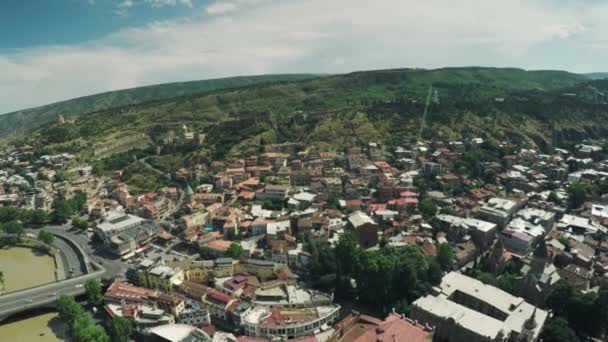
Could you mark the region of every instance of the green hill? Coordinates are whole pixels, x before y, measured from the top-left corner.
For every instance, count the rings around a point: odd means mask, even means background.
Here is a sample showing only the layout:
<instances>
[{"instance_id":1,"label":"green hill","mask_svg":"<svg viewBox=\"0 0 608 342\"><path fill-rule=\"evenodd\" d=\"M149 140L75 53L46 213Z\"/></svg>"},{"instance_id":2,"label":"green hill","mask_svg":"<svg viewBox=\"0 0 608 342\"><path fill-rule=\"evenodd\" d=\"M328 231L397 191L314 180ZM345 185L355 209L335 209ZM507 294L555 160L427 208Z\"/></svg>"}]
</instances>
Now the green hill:
<instances>
[{"instance_id":1,"label":"green hill","mask_svg":"<svg viewBox=\"0 0 608 342\"><path fill-rule=\"evenodd\" d=\"M46 125L31 136L31 141L46 141L49 148L64 148L90 155L91 150L122 138L142 142L141 135L157 144L179 131L183 125L207 135L207 143L190 154L204 159L238 158L259 151L260 144L290 142L337 148L373 141L394 145L418 137L425 100L431 86L433 91L425 128L421 138L454 139L477 137L507 139L520 144L545 148L587 137L600 137L608 132L608 105L600 95L608 91L607 81L590 81L586 76L559 71L526 71L517 68L465 68L377 70L288 82L259 84L114 108L80 116L74 123L63 125Z\"/></svg>"},{"instance_id":2,"label":"green hill","mask_svg":"<svg viewBox=\"0 0 608 342\"><path fill-rule=\"evenodd\" d=\"M584 75L592 79L608 79L608 73L606 72L599 72L595 73L589 73Z\"/></svg>"},{"instance_id":3,"label":"green hill","mask_svg":"<svg viewBox=\"0 0 608 342\"><path fill-rule=\"evenodd\" d=\"M29 109L8 113L0 116L0 137L15 133L24 132L55 120L59 115L70 116L79 115L119 107L180 96L203 93L216 90L240 87L263 83L294 81L314 78L319 76L304 74L286 74L284 75L268 75L235 77L187 82L169 83L114 91L82 97Z\"/></svg>"}]
</instances>

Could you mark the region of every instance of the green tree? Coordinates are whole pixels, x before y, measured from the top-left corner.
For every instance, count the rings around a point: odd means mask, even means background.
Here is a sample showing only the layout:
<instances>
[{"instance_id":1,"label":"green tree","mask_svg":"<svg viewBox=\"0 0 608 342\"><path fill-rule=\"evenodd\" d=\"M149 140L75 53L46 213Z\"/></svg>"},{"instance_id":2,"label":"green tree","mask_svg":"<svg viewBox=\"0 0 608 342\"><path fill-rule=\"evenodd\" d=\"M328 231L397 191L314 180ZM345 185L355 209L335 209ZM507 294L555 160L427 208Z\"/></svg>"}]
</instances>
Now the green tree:
<instances>
[{"instance_id":1,"label":"green tree","mask_svg":"<svg viewBox=\"0 0 608 342\"><path fill-rule=\"evenodd\" d=\"M108 327L108 332L111 342L128 342L132 333L133 327L131 321L123 317L118 316L114 316L111 320Z\"/></svg>"},{"instance_id":2,"label":"green tree","mask_svg":"<svg viewBox=\"0 0 608 342\"><path fill-rule=\"evenodd\" d=\"M85 208L86 203L87 199L86 193L80 190L77 190L72 197L68 200L68 203L74 212L82 212Z\"/></svg>"},{"instance_id":3,"label":"green tree","mask_svg":"<svg viewBox=\"0 0 608 342\"><path fill-rule=\"evenodd\" d=\"M16 221L20 219L21 219L21 214L19 209L14 207L0 207L0 223L5 222Z\"/></svg>"},{"instance_id":4,"label":"green tree","mask_svg":"<svg viewBox=\"0 0 608 342\"><path fill-rule=\"evenodd\" d=\"M483 181L489 184L495 184L496 180L496 171L493 169L485 169L483 173Z\"/></svg>"},{"instance_id":5,"label":"green tree","mask_svg":"<svg viewBox=\"0 0 608 342\"><path fill-rule=\"evenodd\" d=\"M53 182L57 183L67 181L67 175L63 172L59 172L55 174L53 178Z\"/></svg>"},{"instance_id":6,"label":"green tree","mask_svg":"<svg viewBox=\"0 0 608 342\"><path fill-rule=\"evenodd\" d=\"M46 211L39 209L36 209L29 211L29 218L28 222L31 224L36 225L43 225L49 222L49 216L46 212Z\"/></svg>"},{"instance_id":7,"label":"green tree","mask_svg":"<svg viewBox=\"0 0 608 342\"><path fill-rule=\"evenodd\" d=\"M453 265L454 254L452 248L449 244L445 243L442 243L439 247L437 253L437 261L439 264L442 270L447 271L451 270Z\"/></svg>"},{"instance_id":8,"label":"green tree","mask_svg":"<svg viewBox=\"0 0 608 342\"><path fill-rule=\"evenodd\" d=\"M85 230L89 227L89 223L85 220L81 219L78 217L73 217L71 221L71 225L75 228L81 230Z\"/></svg>"},{"instance_id":9,"label":"green tree","mask_svg":"<svg viewBox=\"0 0 608 342\"><path fill-rule=\"evenodd\" d=\"M84 312L82 308L76 301L73 297L63 295L58 298L57 304L57 309L61 319L68 323L68 326L72 324L78 316L84 315Z\"/></svg>"},{"instance_id":10,"label":"green tree","mask_svg":"<svg viewBox=\"0 0 608 342\"><path fill-rule=\"evenodd\" d=\"M420 212L425 219L428 219L434 216L437 212L437 207L430 198L425 198L419 203L418 207Z\"/></svg>"},{"instance_id":11,"label":"green tree","mask_svg":"<svg viewBox=\"0 0 608 342\"><path fill-rule=\"evenodd\" d=\"M568 200L570 208L579 208L585 201L587 197L587 187L580 183L576 183L571 185L567 188L568 196Z\"/></svg>"},{"instance_id":12,"label":"green tree","mask_svg":"<svg viewBox=\"0 0 608 342\"><path fill-rule=\"evenodd\" d=\"M101 304L103 301L103 295L101 286L98 280L96 279L90 279L86 281L85 286L86 293L88 301L93 304Z\"/></svg>"},{"instance_id":13,"label":"green tree","mask_svg":"<svg viewBox=\"0 0 608 342\"><path fill-rule=\"evenodd\" d=\"M240 239L240 237L238 233L235 229L229 229L227 232L227 239L230 241L239 241Z\"/></svg>"},{"instance_id":14,"label":"green tree","mask_svg":"<svg viewBox=\"0 0 608 342\"><path fill-rule=\"evenodd\" d=\"M56 203L55 206L54 210L52 214L52 221L56 223L61 224L68 222L74 211L73 209L67 201L61 200Z\"/></svg>"},{"instance_id":15,"label":"green tree","mask_svg":"<svg viewBox=\"0 0 608 342\"><path fill-rule=\"evenodd\" d=\"M579 342L579 339L571 328L566 320L560 317L549 319L544 326L540 336L540 340L544 342Z\"/></svg>"},{"instance_id":16,"label":"green tree","mask_svg":"<svg viewBox=\"0 0 608 342\"><path fill-rule=\"evenodd\" d=\"M200 246L199 253L200 257L204 260L211 260L215 259L215 253L210 248L206 246L202 246L201 248Z\"/></svg>"},{"instance_id":17,"label":"green tree","mask_svg":"<svg viewBox=\"0 0 608 342\"><path fill-rule=\"evenodd\" d=\"M547 201L551 202L557 205L559 205L561 204L561 200L560 199L554 191L550 192L547 198Z\"/></svg>"},{"instance_id":18,"label":"green tree","mask_svg":"<svg viewBox=\"0 0 608 342\"><path fill-rule=\"evenodd\" d=\"M23 225L18 221L11 221L9 222L8 222L3 225L3 229L7 234L16 235L20 238L23 233L24 229Z\"/></svg>"},{"instance_id":19,"label":"green tree","mask_svg":"<svg viewBox=\"0 0 608 342\"><path fill-rule=\"evenodd\" d=\"M429 263L428 278L429 282L433 285L439 285L441 282L443 274L443 271L440 264L433 258L431 258L428 263Z\"/></svg>"},{"instance_id":20,"label":"green tree","mask_svg":"<svg viewBox=\"0 0 608 342\"><path fill-rule=\"evenodd\" d=\"M51 233L45 230L40 230L38 234L38 240L39 240L45 244L50 245L53 243L54 239L54 235Z\"/></svg>"},{"instance_id":21,"label":"green tree","mask_svg":"<svg viewBox=\"0 0 608 342\"><path fill-rule=\"evenodd\" d=\"M227 253L231 258L235 259L239 259L245 256L245 252L240 243L236 243L232 242L227 251Z\"/></svg>"}]
</instances>

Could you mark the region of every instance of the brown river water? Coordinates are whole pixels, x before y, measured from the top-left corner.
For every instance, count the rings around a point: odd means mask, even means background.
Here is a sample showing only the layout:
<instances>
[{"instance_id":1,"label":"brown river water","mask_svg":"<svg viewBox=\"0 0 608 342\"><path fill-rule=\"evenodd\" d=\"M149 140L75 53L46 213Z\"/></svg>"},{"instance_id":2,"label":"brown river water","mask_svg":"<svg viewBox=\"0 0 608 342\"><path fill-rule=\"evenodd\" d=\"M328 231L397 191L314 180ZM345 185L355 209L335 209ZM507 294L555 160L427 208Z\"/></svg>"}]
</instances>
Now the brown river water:
<instances>
[{"instance_id":1,"label":"brown river water","mask_svg":"<svg viewBox=\"0 0 608 342\"><path fill-rule=\"evenodd\" d=\"M0 270L4 273L5 285L5 292L12 292L55 281L55 265L54 260L51 256L37 252L29 248L14 247L0 249ZM56 312L33 312L20 317L13 318L0 325L0 341L23 342L42 342L61 341L65 340L65 325L60 321Z\"/></svg>"}]
</instances>

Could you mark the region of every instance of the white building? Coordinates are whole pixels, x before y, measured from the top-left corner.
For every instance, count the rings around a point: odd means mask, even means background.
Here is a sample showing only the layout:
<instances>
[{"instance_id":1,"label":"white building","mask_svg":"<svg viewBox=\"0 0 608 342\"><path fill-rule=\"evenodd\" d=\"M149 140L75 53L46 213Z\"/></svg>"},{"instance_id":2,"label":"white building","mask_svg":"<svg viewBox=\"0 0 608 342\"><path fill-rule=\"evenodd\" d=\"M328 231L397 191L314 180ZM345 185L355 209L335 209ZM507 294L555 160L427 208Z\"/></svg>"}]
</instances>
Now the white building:
<instances>
[{"instance_id":1,"label":"white building","mask_svg":"<svg viewBox=\"0 0 608 342\"><path fill-rule=\"evenodd\" d=\"M282 339L292 339L307 336L314 335L330 328L334 322L336 322L339 316L340 308L339 304L299 309L286 309L258 306L250 308L242 314L242 325L246 335L254 337L266 338L271 340Z\"/></svg>"},{"instance_id":2,"label":"white building","mask_svg":"<svg viewBox=\"0 0 608 342\"><path fill-rule=\"evenodd\" d=\"M511 200L500 198L493 198L483 205L479 211L478 215L481 219L498 224L498 225L503 226L510 220L512 216L519 208L519 204L516 202Z\"/></svg>"},{"instance_id":3,"label":"white building","mask_svg":"<svg viewBox=\"0 0 608 342\"><path fill-rule=\"evenodd\" d=\"M474 342L482 341L486 342L495 341L537 341L543 326L548 316L548 312L537 308L520 298L471 278L456 272L449 272L443 279L437 293L420 298L413 303L411 315L413 319L436 328L435 336L440 339L451 342L461 341Z\"/></svg>"}]
</instances>

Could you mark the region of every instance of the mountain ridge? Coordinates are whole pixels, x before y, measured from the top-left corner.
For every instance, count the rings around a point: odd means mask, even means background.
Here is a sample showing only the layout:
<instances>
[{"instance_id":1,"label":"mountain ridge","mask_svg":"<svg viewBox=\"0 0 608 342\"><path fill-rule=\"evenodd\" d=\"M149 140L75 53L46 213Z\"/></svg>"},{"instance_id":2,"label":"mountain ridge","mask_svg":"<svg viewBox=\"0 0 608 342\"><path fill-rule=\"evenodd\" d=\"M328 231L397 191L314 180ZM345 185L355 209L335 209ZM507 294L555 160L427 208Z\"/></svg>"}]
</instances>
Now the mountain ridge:
<instances>
[{"instance_id":1,"label":"mountain ridge","mask_svg":"<svg viewBox=\"0 0 608 342\"><path fill-rule=\"evenodd\" d=\"M181 82L173 82L109 91L75 98L11 112L0 114L0 137L12 134L24 132L55 120L59 115L72 116L85 114L103 110L152 101L224 89L235 88L263 83L305 80L323 76L319 74L273 74L267 75L240 76Z\"/></svg>"},{"instance_id":2,"label":"mountain ridge","mask_svg":"<svg viewBox=\"0 0 608 342\"><path fill-rule=\"evenodd\" d=\"M146 134L154 144L161 144L180 132L182 125L207 136L207 143L197 152L209 159L235 158L253 153L264 143L294 142L336 148L359 144L366 141L378 141L396 145L401 141L417 137L429 87L433 87L434 94L422 138L459 139L477 136L518 141L523 144L543 148L588 136L599 136L608 131L606 99L602 97L608 87L608 81L592 80L582 75L559 71L529 71L512 68L467 67L463 68L377 70L356 72L304 80L258 84L147 102L104 110L76 117L74 122L66 125L47 124L35 131L33 137L52 145L85 153L96 145L102 146L115 137L127 137L137 134Z\"/></svg>"}]
</instances>

